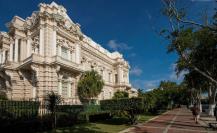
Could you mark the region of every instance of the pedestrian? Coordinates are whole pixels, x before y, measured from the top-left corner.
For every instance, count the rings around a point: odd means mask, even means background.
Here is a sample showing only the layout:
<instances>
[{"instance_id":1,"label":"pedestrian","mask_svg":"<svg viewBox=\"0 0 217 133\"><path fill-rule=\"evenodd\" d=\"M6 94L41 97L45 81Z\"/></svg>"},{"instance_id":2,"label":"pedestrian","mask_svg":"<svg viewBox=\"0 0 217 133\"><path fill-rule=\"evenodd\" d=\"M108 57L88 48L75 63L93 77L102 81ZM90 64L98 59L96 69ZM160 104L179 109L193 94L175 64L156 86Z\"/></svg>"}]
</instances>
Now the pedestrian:
<instances>
[{"instance_id":1,"label":"pedestrian","mask_svg":"<svg viewBox=\"0 0 217 133\"><path fill-rule=\"evenodd\" d=\"M198 104L194 104L194 106L192 108L192 112L194 119L197 125L198 122L200 110L198 106L196 105Z\"/></svg>"}]
</instances>

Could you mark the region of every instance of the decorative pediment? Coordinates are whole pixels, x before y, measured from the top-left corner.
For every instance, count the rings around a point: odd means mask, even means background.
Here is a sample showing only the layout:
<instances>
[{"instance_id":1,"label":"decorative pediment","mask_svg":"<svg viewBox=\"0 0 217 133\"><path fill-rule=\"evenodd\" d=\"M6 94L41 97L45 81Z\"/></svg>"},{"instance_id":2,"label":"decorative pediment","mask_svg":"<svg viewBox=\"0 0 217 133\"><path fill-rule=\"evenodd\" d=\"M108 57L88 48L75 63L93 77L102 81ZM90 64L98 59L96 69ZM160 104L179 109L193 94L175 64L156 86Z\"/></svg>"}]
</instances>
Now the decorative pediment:
<instances>
[{"instance_id":1,"label":"decorative pediment","mask_svg":"<svg viewBox=\"0 0 217 133\"><path fill-rule=\"evenodd\" d=\"M39 51L39 36L36 36L32 38L32 44L31 47L32 45L32 50L34 53L38 53Z\"/></svg>"},{"instance_id":2,"label":"decorative pediment","mask_svg":"<svg viewBox=\"0 0 217 133\"><path fill-rule=\"evenodd\" d=\"M58 36L57 41L57 45L63 46L72 50L75 50L75 47L72 42L68 40L65 38Z\"/></svg>"},{"instance_id":3,"label":"decorative pediment","mask_svg":"<svg viewBox=\"0 0 217 133\"><path fill-rule=\"evenodd\" d=\"M25 23L24 22L24 26L26 29L30 29L36 25L39 21L39 12L38 11L34 11L31 16L32 17L27 17Z\"/></svg>"}]
</instances>

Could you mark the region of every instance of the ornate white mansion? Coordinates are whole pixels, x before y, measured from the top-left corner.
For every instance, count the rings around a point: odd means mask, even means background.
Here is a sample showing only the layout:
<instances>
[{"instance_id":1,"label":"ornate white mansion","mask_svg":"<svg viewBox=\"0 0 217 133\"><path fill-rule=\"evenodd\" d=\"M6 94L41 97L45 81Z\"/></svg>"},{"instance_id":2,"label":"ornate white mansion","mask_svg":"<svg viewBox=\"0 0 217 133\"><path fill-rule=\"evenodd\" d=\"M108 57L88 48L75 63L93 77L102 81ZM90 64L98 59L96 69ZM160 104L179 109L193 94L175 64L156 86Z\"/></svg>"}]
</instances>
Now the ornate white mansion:
<instances>
[{"instance_id":1,"label":"ornate white mansion","mask_svg":"<svg viewBox=\"0 0 217 133\"><path fill-rule=\"evenodd\" d=\"M48 91L53 91L59 94L64 98L65 102L79 103L79 100L76 89L79 78L82 72L93 69L98 71L103 77L105 84L103 90L97 99L107 99L112 98L113 94L118 90L123 90L128 92L132 95L136 94L136 91L131 86L129 82L129 64L125 61L120 53L116 52L111 53L92 40L81 32L79 24L73 22L66 13L66 8L53 2L50 4L39 4L39 10L32 13L31 17L27 17L25 20L15 15L12 20L7 24L8 32L0 32L0 89L5 91L9 99L18 100L37 99L41 100Z\"/></svg>"}]
</instances>

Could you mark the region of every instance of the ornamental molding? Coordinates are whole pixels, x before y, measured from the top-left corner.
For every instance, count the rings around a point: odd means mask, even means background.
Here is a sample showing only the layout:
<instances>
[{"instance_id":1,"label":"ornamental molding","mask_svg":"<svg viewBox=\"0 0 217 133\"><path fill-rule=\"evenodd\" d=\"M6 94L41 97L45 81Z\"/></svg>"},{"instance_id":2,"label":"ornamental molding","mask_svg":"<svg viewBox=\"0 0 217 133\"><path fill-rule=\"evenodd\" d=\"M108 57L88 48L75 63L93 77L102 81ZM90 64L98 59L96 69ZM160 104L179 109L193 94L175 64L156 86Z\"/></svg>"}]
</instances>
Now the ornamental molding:
<instances>
[{"instance_id":1,"label":"ornamental molding","mask_svg":"<svg viewBox=\"0 0 217 133\"><path fill-rule=\"evenodd\" d=\"M39 66L35 64L31 64L30 68L31 66L31 68L34 72L38 72L39 70Z\"/></svg>"},{"instance_id":2,"label":"ornamental molding","mask_svg":"<svg viewBox=\"0 0 217 133\"><path fill-rule=\"evenodd\" d=\"M39 35L38 35L34 37L33 37L31 42L32 50L37 53L38 51L39 53Z\"/></svg>"},{"instance_id":3,"label":"ornamental molding","mask_svg":"<svg viewBox=\"0 0 217 133\"><path fill-rule=\"evenodd\" d=\"M61 69L60 65L56 65L56 68L55 69L58 74L60 71L60 67Z\"/></svg>"}]
</instances>

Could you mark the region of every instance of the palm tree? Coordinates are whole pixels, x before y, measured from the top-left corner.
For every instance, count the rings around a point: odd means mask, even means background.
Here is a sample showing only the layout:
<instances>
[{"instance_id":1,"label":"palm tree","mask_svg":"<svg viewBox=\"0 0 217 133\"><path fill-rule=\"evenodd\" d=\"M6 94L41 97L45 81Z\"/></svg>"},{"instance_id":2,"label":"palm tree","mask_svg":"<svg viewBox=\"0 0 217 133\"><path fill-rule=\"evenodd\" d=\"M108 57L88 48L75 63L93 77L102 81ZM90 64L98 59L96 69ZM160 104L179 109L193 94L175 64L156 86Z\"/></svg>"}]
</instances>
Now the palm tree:
<instances>
[{"instance_id":1,"label":"palm tree","mask_svg":"<svg viewBox=\"0 0 217 133\"><path fill-rule=\"evenodd\" d=\"M100 94L103 88L104 84L104 82L101 76L102 75L99 75L97 71L91 70L92 71L88 71L84 72L80 78L79 82L78 83L78 94L80 99L83 103L88 102L89 104L91 100L96 97Z\"/></svg>"},{"instance_id":2,"label":"palm tree","mask_svg":"<svg viewBox=\"0 0 217 133\"><path fill-rule=\"evenodd\" d=\"M47 94L45 99L46 103L46 107L48 111L49 110L51 112L52 122L52 128L56 128L56 117L57 105L61 103L62 100L60 95L55 94L52 90L51 92Z\"/></svg>"}]
</instances>

